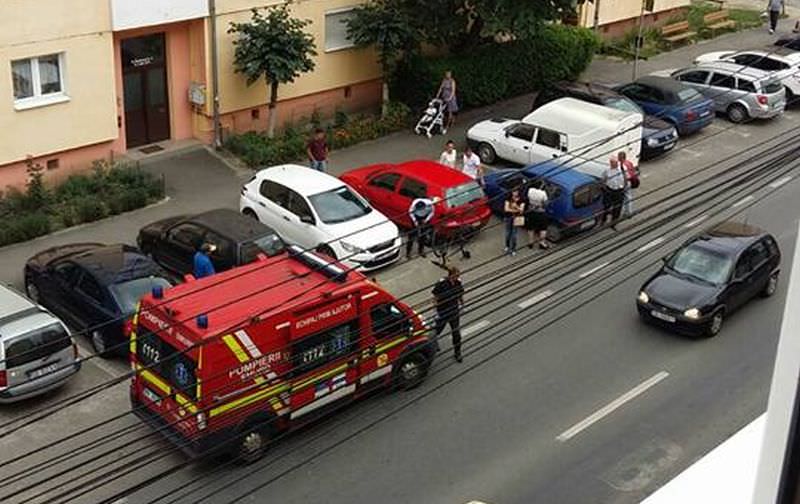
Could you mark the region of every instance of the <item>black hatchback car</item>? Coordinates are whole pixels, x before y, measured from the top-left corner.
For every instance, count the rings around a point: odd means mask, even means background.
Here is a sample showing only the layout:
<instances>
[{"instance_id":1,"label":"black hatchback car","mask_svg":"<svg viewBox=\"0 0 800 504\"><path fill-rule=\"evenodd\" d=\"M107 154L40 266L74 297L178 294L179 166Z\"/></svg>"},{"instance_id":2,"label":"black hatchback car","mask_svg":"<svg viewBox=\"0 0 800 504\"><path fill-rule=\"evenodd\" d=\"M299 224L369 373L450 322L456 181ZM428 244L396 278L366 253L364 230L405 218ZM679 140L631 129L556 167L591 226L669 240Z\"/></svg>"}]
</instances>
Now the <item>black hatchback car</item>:
<instances>
[{"instance_id":1,"label":"black hatchback car","mask_svg":"<svg viewBox=\"0 0 800 504\"><path fill-rule=\"evenodd\" d=\"M275 256L286 250L284 243L274 230L255 219L246 216L232 209L216 209L195 215L174 217L151 223L140 230L137 243L142 251L150 255L163 267L182 276L192 272L194 254L203 243L211 243L217 246L211 257L216 271L222 271L251 262L260 254Z\"/></svg>"},{"instance_id":2,"label":"black hatchback car","mask_svg":"<svg viewBox=\"0 0 800 504\"><path fill-rule=\"evenodd\" d=\"M647 114L633 101L609 87L595 83L560 81L541 90L536 96L530 110L534 110L545 104L560 98L569 97L627 112L635 112L643 115L641 154L642 159L650 159L656 156L667 152L675 146L678 139L678 133L673 125L657 117Z\"/></svg>"},{"instance_id":3,"label":"black hatchback car","mask_svg":"<svg viewBox=\"0 0 800 504\"><path fill-rule=\"evenodd\" d=\"M25 265L24 274L26 292L31 299L56 313L79 330L86 331L96 352L104 356L112 354L123 355L129 350L126 345L129 317L133 315L140 298L155 287L166 288L172 286L166 272L135 247L121 244L80 243L56 247L46 250L30 258Z\"/></svg>"},{"instance_id":4,"label":"black hatchback car","mask_svg":"<svg viewBox=\"0 0 800 504\"><path fill-rule=\"evenodd\" d=\"M714 336L721 330L724 318L751 299L759 295L766 297L773 295L777 287L781 255L776 240L770 234L754 226L733 222L725 222L690 240L672 254L665 258L665 265L643 285L637 299L638 311L643 320L687 335Z\"/></svg>"}]
</instances>

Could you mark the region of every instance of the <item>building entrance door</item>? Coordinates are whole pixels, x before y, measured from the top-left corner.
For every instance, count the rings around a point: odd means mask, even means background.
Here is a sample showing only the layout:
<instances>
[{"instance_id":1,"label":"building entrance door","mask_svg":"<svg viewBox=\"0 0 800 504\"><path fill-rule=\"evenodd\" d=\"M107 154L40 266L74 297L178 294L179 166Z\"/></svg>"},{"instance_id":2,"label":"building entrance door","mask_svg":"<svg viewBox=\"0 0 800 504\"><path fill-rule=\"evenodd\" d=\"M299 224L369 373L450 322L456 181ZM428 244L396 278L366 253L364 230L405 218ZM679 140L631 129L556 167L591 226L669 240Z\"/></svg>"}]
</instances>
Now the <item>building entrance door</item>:
<instances>
[{"instance_id":1,"label":"building entrance door","mask_svg":"<svg viewBox=\"0 0 800 504\"><path fill-rule=\"evenodd\" d=\"M170 124L166 66L165 41L165 33L151 35L121 40L121 52L123 72L123 89L127 147L131 148L163 140L170 138Z\"/></svg>"}]
</instances>

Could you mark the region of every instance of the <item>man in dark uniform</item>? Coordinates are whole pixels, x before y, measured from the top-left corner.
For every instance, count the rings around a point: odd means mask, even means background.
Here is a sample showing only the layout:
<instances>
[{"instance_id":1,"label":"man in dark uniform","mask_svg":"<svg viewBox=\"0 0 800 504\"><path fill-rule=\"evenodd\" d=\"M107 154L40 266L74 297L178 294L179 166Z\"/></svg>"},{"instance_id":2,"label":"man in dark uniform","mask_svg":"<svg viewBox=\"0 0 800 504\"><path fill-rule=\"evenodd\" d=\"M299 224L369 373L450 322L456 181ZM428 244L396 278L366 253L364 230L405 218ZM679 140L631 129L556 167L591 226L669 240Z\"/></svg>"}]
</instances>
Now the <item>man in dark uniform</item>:
<instances>
[{"instance_id":1,"label":"man in dark uniform","mask_svg":"<svg viewBox=\"0 0 800 504\"><path fill-rule=\"evenodd\" d=\"M437 312L433 342L435 351L439 351L438 338L446 325L450 325L455 358L457 362L462 362L460 324L460 311L463 306L463 298L464 290L460 280L460 272L457 267L452 266L448 268L448 275L437 282L432 291Z\"/></svg>"}]
</instances>

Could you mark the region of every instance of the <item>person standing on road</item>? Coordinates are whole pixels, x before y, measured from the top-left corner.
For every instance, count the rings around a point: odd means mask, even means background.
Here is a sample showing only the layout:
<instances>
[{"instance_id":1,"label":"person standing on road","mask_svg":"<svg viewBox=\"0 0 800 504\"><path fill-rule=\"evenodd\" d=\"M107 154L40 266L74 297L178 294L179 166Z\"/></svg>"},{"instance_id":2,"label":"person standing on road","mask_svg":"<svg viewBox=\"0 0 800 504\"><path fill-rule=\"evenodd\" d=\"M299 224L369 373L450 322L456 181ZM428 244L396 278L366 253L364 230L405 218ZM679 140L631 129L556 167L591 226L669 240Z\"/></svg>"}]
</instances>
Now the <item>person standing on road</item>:
<instances>
[{"instance_id":1,"label":"person standing on road","mask_svg":"<svg viewBox=\"0 0 800 504\"><path fill-rule=\"evenodd\" d=\"M468 144L465 148L462 161L462 170L465 174L478 181L482 186L483 182L483 170L480 158L477 154L472 151L471 147Z\"/></svg>"},{"instance_id":2,"label":"person standing on road","mask_svg":"<svg viewBox=\"0 0 800 504\"><path fill-rule=\"evenodd\" d=\"M448 140L445 145L445 150L441 154L439 159L439 163L454 169L458 168L457 167L457 152L455 148L455 142L452 140Z\"/></svg>"},{"instance_id":3,"label":"person standing on road","mask_svg":"<svg viewBox=\"0 0 800 504\"><path fill-rule=\"evenodd\" d=\"M193 259L193 276L198 279L215 274L215 269L211 260L210 255L216 250L216 246L211 243L203 243L201 247L195 252Z\"/></svg>"},{"instance_id":4,"label":"person standing on road","mask_svg":"<svg viewBox=\"0 0 800 504\"><path fill-rule=\"evenodd\" d=\"M550 248L549 244L546 239L547 229L549 222L546 212L546 207L548 200L548 196L543 187L543 183L540 179L533 182L527 192L527 200L525 219L525 226L528 232L529 248L533 248L537 241L540 248L544 250Z\"/></svg>"},{"instance_id":5,"label":"person standing on road","mask_svg":"<svg viewBox=\"0 0 800 504\"><path fill-rule=\"evenodd\" d=\"M768 0L769 24L769 33L772 34L776 32L777 26L778 21L782 11L783 7L784 0Z\"/></svg>"},{"instance_id":6,"label":"person standing on road","mask_svg":"<svg viewBox=\"0 0 800 504\"><path fill-rule=\"evenodd\" d=\"M307 145L307 154L309 159L310 167L318 171L324 172L326 171L328 154L328 148L325 136L325 131L320 128L316 128L314 134L314 135Z\"/></svg>"},{"instance_id":7,"label":"person standing on road","mask_svg":"<svg viewBox=\"0 0 800 504\"><path fill-rule=\"evenodd\" d=\"M460 278L460 270L454 266L449 266L447 276L437 282L432 291L437 312L436 316L434 336L433 341L434 351L439 352L438 337L449 323L451 330L454 355L457 362L462 362L460 325L460 311L463 307L463 298L464 290Z\"/></svg>"},{"instance_id":8,"label":"person standing on road","mask_svg":"<svg viewBox=\"0 0 800 504\"><path fill-rule=\"evenodd\" d=\"M438 89L437 96L445 103L446 118L443 130L443 134L446 134L448 129L453 126L458 109L456 89L456 82L452 75L452 71L445 71L444 77Z\"/></svg>"},{"instance_id":9,"label":"person standing on road","mask_svg":"<svg viewBox=\"0 0 800 504\"><path fill-rule=\"evenodd\" d=\"M418 244L418 252L421 257L425 257L424 244L430 233L430 224L435 212L434 201L427 198L416 198L410 205L408 213L413 227L408 231L406 246L406 255L409 260L411 257L414 241L416 240Z\"/></svg>"},{"instance_id":10,"label":"person standing on road","mask_svg":"<svg viewBox=\"0 0 800 504\"><path fill-rule=\"evenodd\" d=\"M624 201L624 196L626 185L626 181L624 171L620 168L619 163L617 158L612 157L609 161L609 167L603 172L604 194L604 211L602 220L602 224L605 224L609 216L611 217L611 226L614 230L616 223L619 219Z\"/></svg>"},{"instance_id":11,"label":"person standing on road","mask_svg":"<svg viewBox=\"0 0 800 504\"><path fill-rule=\"evenodd\" d=\"M517 228L524 226L525 221L524 216L525 205L520 195L520 189L513 189L504 203L505 227L505 245L504 252L512 256L516 256L517 238Z\"/></svg>"},{"instance_id":12,"label":"person standing on road","mask_svg":"<svg viewBox=\"0 0 800 504\"><path fill-rule=\"evenodd\" d=\"M623 214L629 218L633 216L634 212L633 200L634 200L632 190L638 188L640 184L639 176L635 167L631 161L627 159L625 150L618 153L618 160L620 167L624 170L626 179L626 185L624 195Z\"/></svg>"}]
</instances>

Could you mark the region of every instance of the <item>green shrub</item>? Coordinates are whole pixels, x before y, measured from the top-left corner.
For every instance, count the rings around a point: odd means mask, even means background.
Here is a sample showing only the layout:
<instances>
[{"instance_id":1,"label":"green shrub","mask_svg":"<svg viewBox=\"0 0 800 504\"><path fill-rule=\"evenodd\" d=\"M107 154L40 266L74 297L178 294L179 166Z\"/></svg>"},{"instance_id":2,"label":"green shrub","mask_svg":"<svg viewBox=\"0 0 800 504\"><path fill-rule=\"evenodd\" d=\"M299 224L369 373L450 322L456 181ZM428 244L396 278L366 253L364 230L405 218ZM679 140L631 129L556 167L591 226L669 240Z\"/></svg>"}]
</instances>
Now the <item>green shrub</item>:
<instances>
[{"instance_id":1,"label":"green shrub","mask_svg":"<svg viewBox=\"0 0 800 504\"><path fill-rule=\"evenodd\" d=\"M422 107L434 95L445 71L450 69L458 83L458 99L460 108L468 108L488 105L504 99L537 90L554 81L577 78L590 62L599 45L598 39L590 30L559 25L547 25L538 32L523 40L483 45L466 54L460 54L441 57L428 57L416 56L400 64L392 79L392 97L415 108Z\"/></svg>"},{"instance_id":2,"label":"green shrub","mask_svg":"<svg viewBox=\"0 0 800 504\"><path fill-rule=\"evenodd\" d=\"M47 234L51 231L51 222L49 216L42 211L17 216L12 219L4 220L0 226L0 245L5 245L29 240L33 238Z\"/></svg>"},{"instance_id":3,"label":"green shrub","mask_svg":"<svg viewBox=\"0 0 800 504\"><path fill-rule=\"evenodd\" d=\"M103 218L108 215L107 209L100 198L96 196L84 196L73 201L70 205L74 211L76 223L86 223L95 221Z\"/></svg>"}]
</instances>

